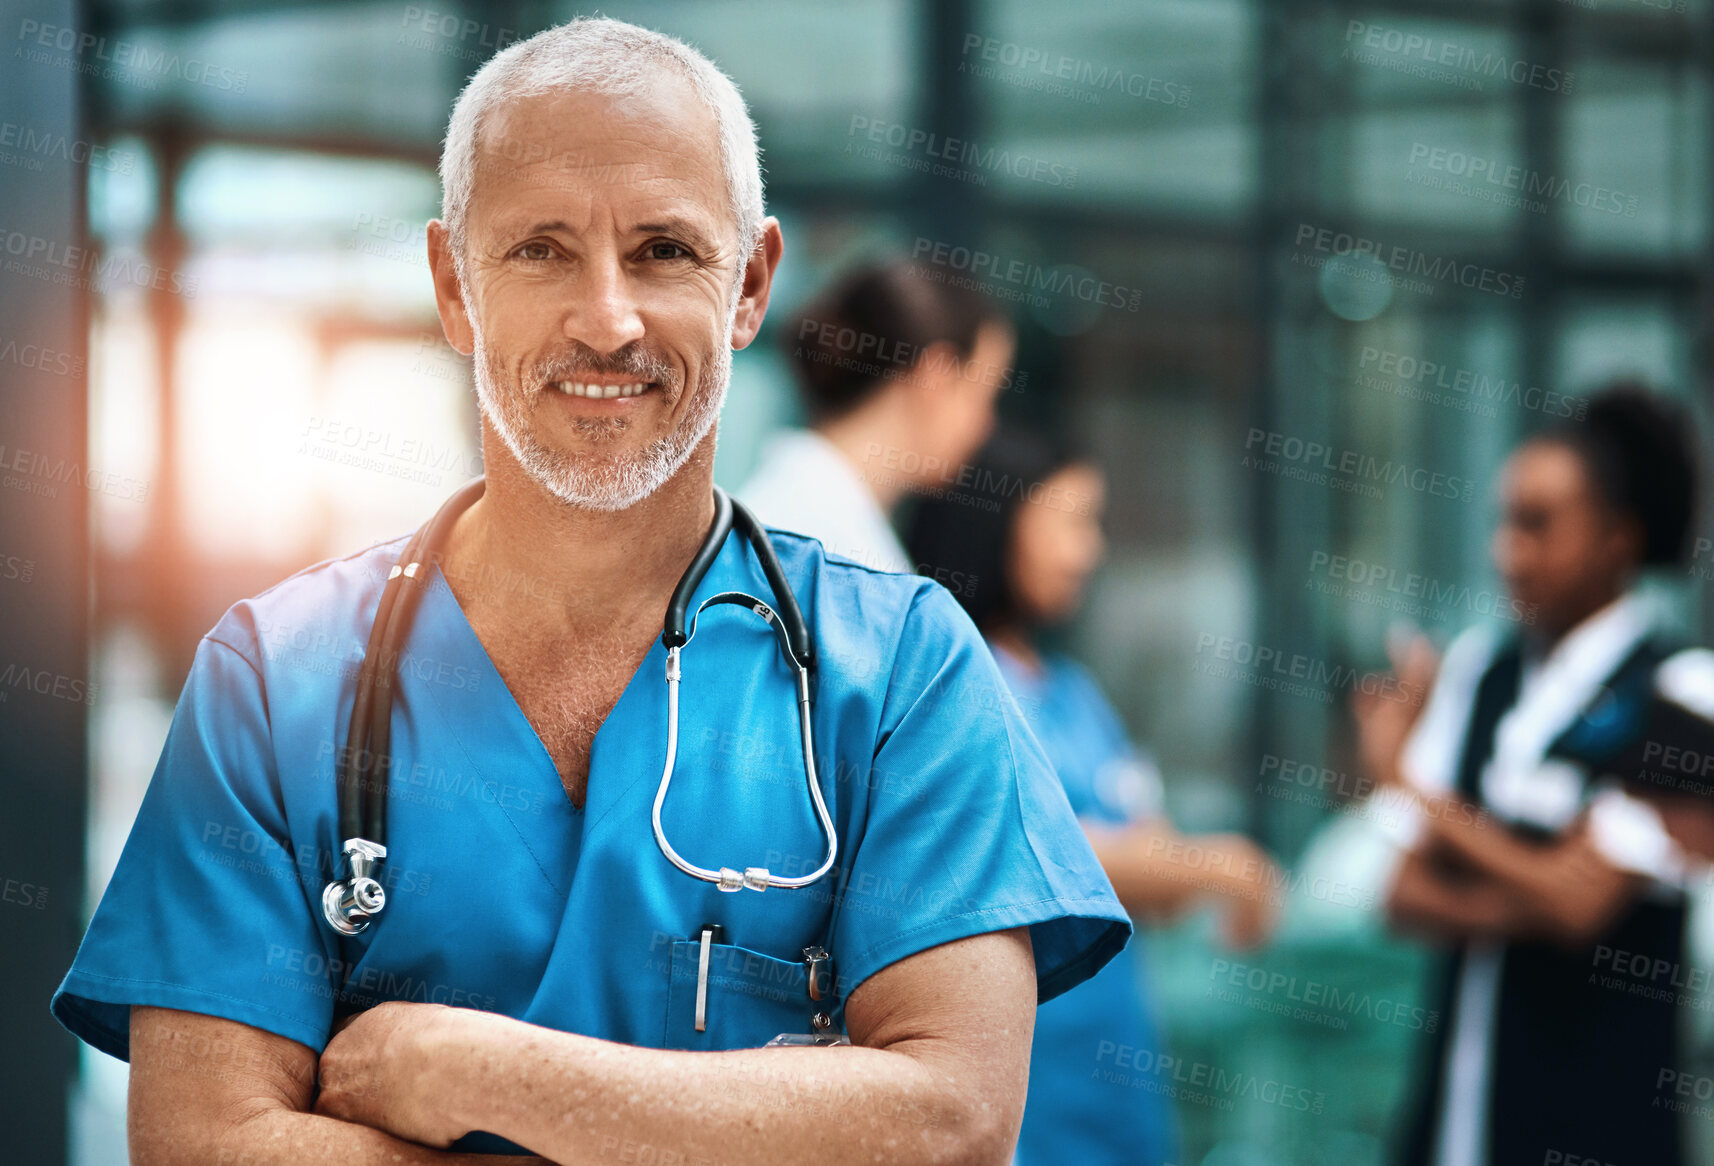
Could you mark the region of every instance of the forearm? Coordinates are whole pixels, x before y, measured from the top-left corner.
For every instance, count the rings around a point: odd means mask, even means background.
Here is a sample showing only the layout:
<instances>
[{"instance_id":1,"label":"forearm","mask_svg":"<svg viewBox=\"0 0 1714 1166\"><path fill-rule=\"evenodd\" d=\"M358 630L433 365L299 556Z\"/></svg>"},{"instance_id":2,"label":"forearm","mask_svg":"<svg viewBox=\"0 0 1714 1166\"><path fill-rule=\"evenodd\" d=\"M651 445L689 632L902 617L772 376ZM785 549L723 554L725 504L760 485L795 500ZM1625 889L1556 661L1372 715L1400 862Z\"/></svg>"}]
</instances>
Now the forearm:
<instances>
[{"instance_id":1,"label":"forearm","mask_svg":"<svg viewBox=\"0 0 1714 1166\"><path fill-rule=\"evenodd\" d=\"M1259 857L1245 840L1226 835L1184 836L1162 819L1141 825L1123 828L1086 826L1085 834L1120 900L1134 916L1153 919L1174 917L1204 898L1253 899L1268 897L1267 874L1273 868Z\"/></svg>"},{"instance_id":2,"label":"forearm","mask_svg":"<svg viewBox=\"0 0 1714 1166\"><path fill-rule=\"evenodd\" d=\"M1169 824L1163 822L1146 828L1116 828L1097 825L1086 826L1085 833L1096 856L1121 902L1133 916L1155 919L1172 917L1182 911L1204 888L1193 883L1182 862L1170 863L1166 858L1167 843L1178 836Z\"/></svg>"},{"instance_id":3,"label":"forearm","mask_svg":"<svg viewBox=\"0 0 1714 1166\"><path fill-rule=\"evenodd\" d=\"M1403 930L1424 933L1434 938L1462 940L1506 935L1518 925L1517 912L1508 893L1491 883L1461 880L1453 884L1419 849L1407 851L1388 894L1387 915L1394 926Z\"/></svg>"},{"instance_id":4,"label":"forearm","mask_svg":"<svg viewBox=\"0 0 1714 1166\"><path fill-rule=\"evenodd\" d=\"M315 1110L444 1147L472 1129L490 1131L559 1164L638 1160L799 1166L806 1153L828 1163L912 1162L1003 1166L1011 1158L1023 1112L1038 988L1029 933L1022 927L964 937L909 955L864 978L844 1000L852 1046L689 1052L640 1048L536 1026L497 1013L395 1001L367 1010L333 1038L321 1055L322 1091Z\"/></svg>"},{"instance_id":5,"label":"forearm","mask_svg":"<svg viewBox=\"0 0 1714 1166\"><path fill-rule=\"evenodd\" d=\"M319 1065L316 1052L310 1047L240 1023L209 1015L138 1005L131 1010L127 1130L130 1161L137 1166L183 1166L204 1163L226 1166L298 1166L310 1162L383 1162L400 1166L474 1166L479 1163L527 1163L538 1159L448 1153L400 1139L372 1127L312 1113Z\"/></svg>"},{"instance_id":6,"label":"forearm","mask_svg":"<svg viewBox=\"0 0 1714 1166\"><path fill-rule=\"evenodd\" d=\"M1434 845L1468 865L1483 878L1526 900L1540 898L1550 892L1556 880L1553 866L1545 860L1547 846L1515 836L1509 829L1486 817L1464 820L1442 811L1435 822Z\"/></svg>"},{"instance_id":7,"label":"forearm","mask_svg":"<svg viewBox=\"0 0 1714 1166\"><path fill-rule=\"evenodd\" d=\"M1592 942L1641 892L1647 881L1609 860L1593 843L1587 819L1582 819L1551 842L1523 838L1490 821L1461 821L1447 817L1434 822L1432 846L1474 871L1474 885L1491 889L1494 896L1509 907L1507 934L1521 938L1543 939L1571 946Z\"/></svg>"},{"instance_id":8,"label":"forearm","mask_svg":"<svg viewBox=\"0 0 1714 1166\"><path fill-rule=\"evenodd\" d=\"M463 1107L462 1122L499 1134L559 1164L642 1160L801 1166L806 1146L815 1146L818 1161L831 1163L1007 1161L1016 1129L998 1141L977 1134L988 1106L953 1089L951 1073L936 1073L931 1049L922 1059L908 1051L857 1047L756 1049L721 1052L690 1052L644 1049L551 1030L488 1014L470 1014L475 1023L458 1033L442 1062L455 1076L446 1081L447 1104Z\"/></svg>"},{"instance_id":9,"label":"forearm","mask_svg":"<svg viewBox=\"0 0 1714 1166\"><path fill-rule=\"evenodd\" d=\"M206 1152L200 1159L187 1156L185 1142L170 1139L162 1144L158 1156L139 1155L133 1139L133 1166L151 1166L155 1162L179 1164L201 1160L221 1166L301 1166L309 1162L386 1163L390 1166L484 1166L545 1164L541 1158L451 1152L419 1145L366 1126L314 1114L274 1108L259 1112L204 1143Z\"/></svg>"}]
</instances>

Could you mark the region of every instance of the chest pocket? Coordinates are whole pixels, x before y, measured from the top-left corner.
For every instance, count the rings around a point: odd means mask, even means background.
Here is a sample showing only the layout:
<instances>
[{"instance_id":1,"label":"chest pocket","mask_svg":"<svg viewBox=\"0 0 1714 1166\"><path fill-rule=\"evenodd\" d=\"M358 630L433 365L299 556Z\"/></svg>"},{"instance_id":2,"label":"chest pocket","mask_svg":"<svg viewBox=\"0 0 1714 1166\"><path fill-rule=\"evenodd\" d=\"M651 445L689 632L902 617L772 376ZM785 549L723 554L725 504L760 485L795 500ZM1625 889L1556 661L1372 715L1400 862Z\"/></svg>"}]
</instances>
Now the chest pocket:
<instances>
[{"instance_id":1,"label":"chest pocket","mask_svg":"<svg viewBox=\"0 0 1714 1166\"><path fill-rule=\"evenodd\" d=\"M703 1012L704 1031L696 1030L701 965L702 943L688 939L672 945L664 1048L692 1050L719 1050L760 1047L782 1033L809 1033L813 1006L807 991L807 965L799 961L787 961L734 945L710 943Z\"/></svg>"}]
</instances>

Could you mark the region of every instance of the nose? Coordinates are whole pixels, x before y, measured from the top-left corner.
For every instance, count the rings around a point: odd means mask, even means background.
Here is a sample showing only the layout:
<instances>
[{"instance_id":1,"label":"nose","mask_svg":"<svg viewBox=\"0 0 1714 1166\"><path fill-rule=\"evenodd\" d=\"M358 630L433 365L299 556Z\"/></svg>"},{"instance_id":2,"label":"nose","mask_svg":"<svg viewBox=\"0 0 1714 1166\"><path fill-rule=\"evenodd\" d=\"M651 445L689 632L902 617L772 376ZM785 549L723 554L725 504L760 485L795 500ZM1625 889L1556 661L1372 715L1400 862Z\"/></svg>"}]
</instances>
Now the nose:
<instances>
[{"instance_id":1,"label":"nose","mask_svg":"<svg viewBox=\"0 0 1714 1166\"><path fill-rule=\"evenodd\" d=\"M612 353L644 336L644 326L632 283L617 256L605 256L588 261L575 283L573 295L564 317L563 330L566 338L578 341L601 354Z\"/></svg>"}]
</instances>

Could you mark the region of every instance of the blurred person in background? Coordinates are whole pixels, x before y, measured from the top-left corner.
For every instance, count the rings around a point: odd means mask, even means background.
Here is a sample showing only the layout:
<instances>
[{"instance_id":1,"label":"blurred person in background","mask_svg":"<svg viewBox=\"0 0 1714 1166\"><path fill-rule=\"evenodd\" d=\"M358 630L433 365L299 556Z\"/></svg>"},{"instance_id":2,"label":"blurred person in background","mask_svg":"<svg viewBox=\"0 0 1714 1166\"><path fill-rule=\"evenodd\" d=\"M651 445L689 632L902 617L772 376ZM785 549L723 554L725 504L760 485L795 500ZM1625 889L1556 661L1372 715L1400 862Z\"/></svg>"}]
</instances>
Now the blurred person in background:
<instances>
[{"instance_id":1,"label":"blurred person in background","mask_svg":"<svg viewBox=\"0 0 1714 1166\"><path fill-rule=\"evenodd\" d=\"M1369 772L1405 810L1392 830L1397 852L1386 905L1392 923L1447 947L1439 1027L1401 1161L1436 1166L1498 1166L1555 1159L1660 1164L1684 1162L1672 1079L1681 1072L1674 1004L1686 986L1686 893L1714 847L1711 780L1682 759L1714 757L1714 653L1680 645L1637 584L1645 569L1679 564L1688 543L1700 475L1689 420L1676 405L1637 386L1621 384L1589 401L1586 416L1526 440L1502 471L1502 514L1491 550L1517 622L1512 629L1472 628L1455 639L1441 662L1421 637L1394 654L1400 679L1428 697L1425 706L1360 696L1355 706L1361 751Z\"/></svg>"},{"instance_id":2,"label":"blurred person in background","mask_svg":"<svg viewBox=\"0 0 1714 1166\"><path fill-rule=\"evenodd\" d=\"M954 592L988 642L1008 686L1056 770L1073 807L1120 898L1135 918L1169 920L1208 898L1220 903L1229 944L1253 947L1269 938L1275 918L1273 863L1241 835L1180 836L1165 815L1160 772L1147 750L1136 747L1092 675L1073 659L1040 644L1044 633L1074 616L1106 547L1101 525L1105 487L1101 471L1090 461L1021 433L1003 432L974 458L967 490L949 490L919 500L906 524L906 544L920 572L938 578ZM1164 1043L1135 963L1118 960L1083 986L1038 1008L1018 1163L1161 1163L1177 1161L1177 1129L1169 1098L1096 1075L1099 1048L1116 1045L1159 1052Z\"/></svg>"},{"instance_id":3,"label":"blurred person in background","mask_svg":"<svg viewBox=\"0 0 1714 1166\"><path fill-rule=\"evenodd\" d=\"M845 275L800 313L783 336L808 415L809 427L776 434L765 448L758 468L736 494L766 524L818 538L827 550L882 571L912 571L888 515L906 491L956 478L960 465L993 431L996 395L1011 382L1015 333L999 304L977 291L933 280L905 260L859 267Z\"/></svg>"}]
</instances>

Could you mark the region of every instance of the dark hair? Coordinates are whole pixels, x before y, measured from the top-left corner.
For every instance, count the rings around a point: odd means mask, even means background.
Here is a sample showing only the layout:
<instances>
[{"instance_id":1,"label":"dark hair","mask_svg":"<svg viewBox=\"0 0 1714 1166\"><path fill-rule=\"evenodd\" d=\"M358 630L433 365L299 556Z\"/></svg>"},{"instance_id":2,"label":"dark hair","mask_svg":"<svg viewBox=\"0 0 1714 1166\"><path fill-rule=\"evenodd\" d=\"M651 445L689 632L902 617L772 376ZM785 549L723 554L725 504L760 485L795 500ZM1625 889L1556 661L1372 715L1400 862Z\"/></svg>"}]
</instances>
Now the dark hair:
<instances>
[{"instance_id":1,"label":"dark hair","mask_svg":"<svg viewBox=\"0 0 1714 1166\"><path fill-rule=\"evenodd\" d=\"M917 498L904 523L904 542L917 572L939 580L949 588L979 629L986 632L1024 615L1008 572L1008 556L1021 507L1045 480L1064 468L1090 460L1070 444L1013 430L998 433L957 476L961 485Z\"/></svg>"},{"instance_id":2,"label":"dark hair","mask_svg":"<svg viewBox=\"0 0 1714 1166\"><path fill-rule=\"evenodd\" d=\"M976 290L937 281L903 259L862 266L847 273L799 312L782 341L795 370L811 423L831 420L851 411L878 390L886 380L909 373L932 344L950 341L965 359L972 353L982 324L1009 320L1001 305Z\"/></svg>"},{"instance_id":3,"label":"dark hair","mask_svg":"<svg viewBox=\"0 0 1714 1166\"><path fill-rule=\"evenodd\" d=\"M1568 421L1544 433L1541 438L1568 446L1581 457L1595 489L1610 506L1637 521L1643 535L1640 565L1651 567L1681 562L1688 544L1701 481L1694 425L1687 410L1676 401L1654 392L1638 381L1620 379L1591 399L1582 421Z\"/></svg>"}]
</instances>

